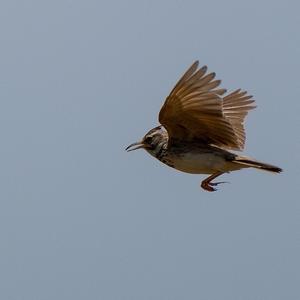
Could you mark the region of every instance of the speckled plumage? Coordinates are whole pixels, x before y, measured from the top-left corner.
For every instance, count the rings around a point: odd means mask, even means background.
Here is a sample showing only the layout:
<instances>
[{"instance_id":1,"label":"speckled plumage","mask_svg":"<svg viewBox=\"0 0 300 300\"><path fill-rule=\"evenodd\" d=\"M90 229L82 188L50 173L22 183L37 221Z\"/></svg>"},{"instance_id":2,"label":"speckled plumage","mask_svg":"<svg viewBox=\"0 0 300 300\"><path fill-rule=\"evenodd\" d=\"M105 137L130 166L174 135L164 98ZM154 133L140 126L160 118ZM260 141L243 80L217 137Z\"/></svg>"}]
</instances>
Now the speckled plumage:
<instances>
[{"instance_id":1,"label":"speckled plumage","mask_svg":"<svg viewBox=\"0 0 300 300\"><path fill-rule=\"evenodd\" d=\"M198 69L198 61L196 61L184 74L175 86L166 100L159 114L159 120L162 125L151 129L140 142L132 144L126 148L128 151L143 148L154 157L170 167L187 173L198 174L213 174L201 182L201 187L208 191L214 191L217 184L211 181L223 173L251 167L277 173L283 171L278 167L257 161L253 159L230 152L230 150L243 150L245 141L244 120L249 110L255 108L253 98L244 91L237 90L225 96L226 90L217 88L220 84L221 80L214 80L215 73L206 74L207 66Z\"/></svg>"}]
</instances>

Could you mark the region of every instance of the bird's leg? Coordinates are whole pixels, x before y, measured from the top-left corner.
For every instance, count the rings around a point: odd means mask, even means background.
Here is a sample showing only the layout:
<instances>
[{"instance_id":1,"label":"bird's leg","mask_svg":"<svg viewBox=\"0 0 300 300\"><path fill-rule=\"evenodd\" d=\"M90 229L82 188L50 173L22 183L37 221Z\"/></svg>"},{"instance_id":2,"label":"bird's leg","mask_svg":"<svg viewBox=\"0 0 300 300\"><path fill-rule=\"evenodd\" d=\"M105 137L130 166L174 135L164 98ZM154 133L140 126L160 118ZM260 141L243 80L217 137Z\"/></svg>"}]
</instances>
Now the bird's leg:
<instances>
[{"instance_id":1,"label":"bird's leg","mask_svg":"<svg viewBox=\"0 0 300 300\"><path fill-rule=\"evenodd\" d=\"M211 181L217 177L223 174L223 172L217 172L208 177L204 180L201 182L201 186L204 190L209 191L211 192L216 191L216 189L212 187L215 186L219 184L223 183L225 182L220 182L212 183Z\"/></svg>"}]
</instances>

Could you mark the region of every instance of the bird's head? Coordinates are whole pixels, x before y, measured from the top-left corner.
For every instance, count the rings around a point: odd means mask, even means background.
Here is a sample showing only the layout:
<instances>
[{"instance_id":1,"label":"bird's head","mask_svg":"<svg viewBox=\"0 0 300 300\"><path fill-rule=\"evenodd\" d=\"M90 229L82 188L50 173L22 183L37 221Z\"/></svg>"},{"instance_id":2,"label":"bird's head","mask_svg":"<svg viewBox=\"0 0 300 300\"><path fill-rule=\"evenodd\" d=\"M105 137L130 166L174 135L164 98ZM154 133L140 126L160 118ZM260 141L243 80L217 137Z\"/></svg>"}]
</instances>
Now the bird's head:
<instances>
[{"instance_id":1,"label":"bird's head","mask_svg":"<svg viewBox=\"0 0 300 300\"><path fill-rule=\"evenodd\" d=\"M143 138L140 142L137 142L132 144L128 146L125 150L130 151L136 150L142 148L144 149L152 155L155 156L164 144L167 142L168 138L167 132L164 128L163 126L159 126L150 130Z\"/></svg>"}]
</instances>

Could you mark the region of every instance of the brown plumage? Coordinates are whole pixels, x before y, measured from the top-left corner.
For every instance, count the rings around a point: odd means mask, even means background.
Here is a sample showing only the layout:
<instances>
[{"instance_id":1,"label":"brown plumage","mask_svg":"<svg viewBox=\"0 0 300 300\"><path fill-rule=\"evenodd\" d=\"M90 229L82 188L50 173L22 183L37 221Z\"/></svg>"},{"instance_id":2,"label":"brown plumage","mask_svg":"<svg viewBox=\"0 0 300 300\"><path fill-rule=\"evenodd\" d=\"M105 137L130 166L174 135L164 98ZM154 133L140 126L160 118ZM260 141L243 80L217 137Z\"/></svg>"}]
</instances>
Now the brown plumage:
<instances>
[{"instance_id":1,"label":"brown plumage","mask_svg":"<svg viewBox=\"0 0 300 300\"><path fill-rule=\"evenodd\" d=\"M224 89L217 89L221 82L220 80L214 80L215 73L205 74L207 67L205 66L197 70L199 64L197 60L186 72L178 82L167 98L159 114L159 121L167 130L170 137L177 139L185 138L186 139L198 139L206 143L211 143L228 149L239 150L243 150L245 139L245 134L243 124L244 119L250 109L254 108L252 96L248 95L246 91L237 90L222 98L221 96L227 91Z\"/></svg>"},{"instance_id":2,"label":"brown plumage","mask_svg":"<svg viewBox=\"0 0 300 300\"><path fill-rule=\"evenodd\" d=\"M244 120L249 111L255 108L252 96L239 89L224 96L227 90L219 88L221 81L215 79L215 73L206 73L208 67L204 66L198 69L199 64L196 60L177 83L166 100L159 114L159 121L162 125L151 130L146 134L141 142L135 143L127 147L128 151L140 148L144 148L152 155L168 165L180 171L197 174L213 174L202 182L201 186L208 191L214 191L213 186L219 184L210 182L218 176L224 173L249 167L275 172L281 172L280 168L229 152L228 150L243 150L245 142Z\"/></svg>"}]
</instances>

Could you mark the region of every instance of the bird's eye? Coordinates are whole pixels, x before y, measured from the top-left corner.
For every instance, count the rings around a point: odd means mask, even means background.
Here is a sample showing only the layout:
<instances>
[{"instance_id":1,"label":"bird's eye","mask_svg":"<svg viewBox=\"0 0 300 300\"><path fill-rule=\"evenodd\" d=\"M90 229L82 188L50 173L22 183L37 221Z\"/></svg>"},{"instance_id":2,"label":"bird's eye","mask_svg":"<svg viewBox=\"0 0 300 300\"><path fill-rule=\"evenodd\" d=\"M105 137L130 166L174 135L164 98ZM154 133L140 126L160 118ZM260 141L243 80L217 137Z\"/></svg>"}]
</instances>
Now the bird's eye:
<instances>
[{"instance_id":1,"label":"bird's eye","mask_svg":"<svg viewBox=\"0 0 300 300\"><path fill-rule=\"evenodd\" d=\"M152 138L153 137L150 136L146 137L144 141L146 142L144 143L151 144L152 140Z\"/></svg>"}]
</instances>

